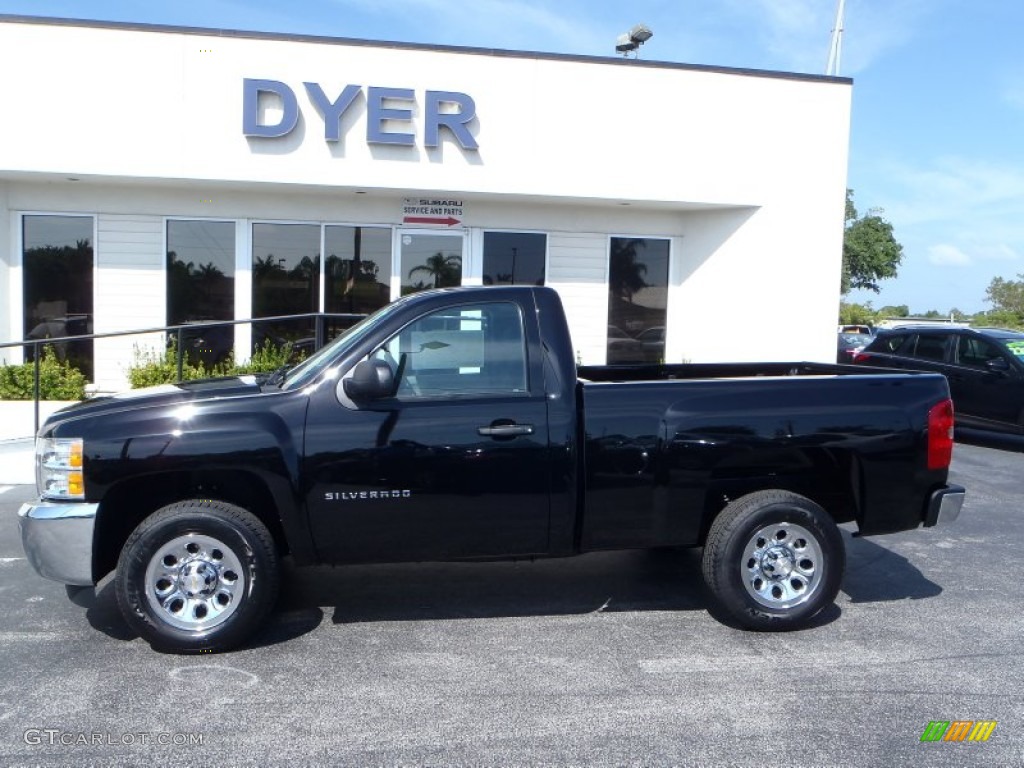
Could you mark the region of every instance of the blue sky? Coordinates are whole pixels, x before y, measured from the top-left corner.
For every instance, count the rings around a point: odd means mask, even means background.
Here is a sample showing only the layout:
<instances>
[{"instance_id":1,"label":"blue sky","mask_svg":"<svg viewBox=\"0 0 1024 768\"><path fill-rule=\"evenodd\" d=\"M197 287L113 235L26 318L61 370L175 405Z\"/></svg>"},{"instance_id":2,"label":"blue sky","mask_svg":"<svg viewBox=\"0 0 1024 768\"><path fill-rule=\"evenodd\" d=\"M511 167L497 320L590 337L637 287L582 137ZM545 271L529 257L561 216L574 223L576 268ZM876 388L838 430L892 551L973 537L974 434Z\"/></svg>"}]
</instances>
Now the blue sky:
<instances>
[{"instance_id":1,"label":"blue sky","mask_svg":"<svg viewBox=\"0 0 1024 768\"><path fill-rule=\"evenodd\" d=\"M1024 3L1019 0L847 0L841 74L854 79L849 176L858 209L882 208L906 254L898 277L882 284L882 293L854 292L849 298L879 306L907 304L913 312L986 309L985 289L995 276L1011 279L1024 272L1024 44ZM822 74L826 65L837 0L474 0L468 3L445 0L245 0L0 0L1 13L211 27L612 56L615 37L640 21L655 32L639 55L653 60Z\"/></svg>"}]
</instances>

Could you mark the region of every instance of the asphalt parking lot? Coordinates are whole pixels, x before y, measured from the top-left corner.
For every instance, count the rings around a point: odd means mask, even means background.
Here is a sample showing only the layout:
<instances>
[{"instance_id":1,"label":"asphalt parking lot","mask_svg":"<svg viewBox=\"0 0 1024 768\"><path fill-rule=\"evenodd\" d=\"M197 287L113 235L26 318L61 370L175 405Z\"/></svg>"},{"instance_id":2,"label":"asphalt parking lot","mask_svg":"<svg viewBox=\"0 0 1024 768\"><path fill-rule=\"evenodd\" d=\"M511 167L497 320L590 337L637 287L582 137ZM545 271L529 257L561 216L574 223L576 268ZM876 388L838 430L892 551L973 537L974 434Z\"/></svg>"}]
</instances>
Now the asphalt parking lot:
<instances>
[{"instance_id":1,"label":"asphalt parking lot","mask_svg":"<svg viewBox=\"0 0 1024 768\"><path fill-rule=\"evenodd\" d=\"M1024 551L1024 439L975 436L957 444L951 478L969 488L962 516L950 526L870 539L847 538L848 570L838 602L808 631L769 635L731 630L707 614L696 552L633 552L591 555L568 560L487 564L436 564L292 570L277 616L253 646L230 654L192 657L157 654L122 623L110 584L69 597L63 586L38 578L23 558L15 511L34 491L26 485L0 490L0 760L5 764L645 765L940 766L1024 765L1024 653L1021 647ZM986 742L921 742L930 721L996 721Z\"/></svg>"}]
</instances>

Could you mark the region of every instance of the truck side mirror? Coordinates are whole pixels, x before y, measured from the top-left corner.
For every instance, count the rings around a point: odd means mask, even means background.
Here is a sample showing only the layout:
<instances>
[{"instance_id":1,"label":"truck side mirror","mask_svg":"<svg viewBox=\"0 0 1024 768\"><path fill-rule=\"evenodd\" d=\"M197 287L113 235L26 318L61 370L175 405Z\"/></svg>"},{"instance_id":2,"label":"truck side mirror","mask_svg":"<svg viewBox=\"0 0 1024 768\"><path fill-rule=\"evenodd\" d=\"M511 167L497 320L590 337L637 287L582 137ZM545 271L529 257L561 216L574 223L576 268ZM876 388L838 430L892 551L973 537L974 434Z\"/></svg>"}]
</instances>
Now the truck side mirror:
<instances>
[{"instance_id":1,"label":"truck side mirror","mask_svg":"<svg viewBox=\"0 0 1024 768\"><path fill-rule=\"evenodd\" d=\"M986 361L985 365L988 371L1005 373L1009 371L1009 365L1004 358L995 358Z\"/></svg>"},{"instance_id":2,"label":"truck side mirror","mask_svg":"<svg viewBox=\"0 0 1024 768\"><path fill-rule=\"evenodd\" d=\"M392 396L394 392L394 374L386 361L377 359L370 359L359 362L355 367L351 376L343 381L345 394L354 401L370 401Z\"/></svg>"}]
</instances>

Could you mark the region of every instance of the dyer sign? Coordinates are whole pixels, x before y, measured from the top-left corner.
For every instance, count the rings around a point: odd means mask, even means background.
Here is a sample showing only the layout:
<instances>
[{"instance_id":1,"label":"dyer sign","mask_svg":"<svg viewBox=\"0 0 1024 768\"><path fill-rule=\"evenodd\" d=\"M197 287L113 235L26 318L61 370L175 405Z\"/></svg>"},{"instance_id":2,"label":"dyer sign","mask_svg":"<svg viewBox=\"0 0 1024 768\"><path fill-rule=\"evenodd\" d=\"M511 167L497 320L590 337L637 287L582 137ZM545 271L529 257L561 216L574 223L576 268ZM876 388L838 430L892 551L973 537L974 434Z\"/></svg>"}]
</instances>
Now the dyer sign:
<instances>
[{"instance_id":1,"label":"dyer sign","mask_svg":"<svg viewBox=\"0 0 1024 768\"><path fill-rule=\"evenodd\" d=\"M341 141L341 121L346 112L361 98L365 98L366 116L366 141L371 144L415 146L416 136L412 130L413 108L417 103L415 90L405 88L387 88L370 86L365 89L358 85L346 85L338 95L332 98L316 82L304 82L303 86L310 101L322 119L326 142ZM285 136L296 128L300 112L296 91L281 81L245 78L243 82L243 134L255 138L276 138ZM476 117L474 100L466 93L426 90L422 105L423 147L439 147L441 130L445 128L464 150L478 150L478 145L468 127ZM263 123L260 119L261 100L276 95L281 108L281 114L275 123ZM401 131L403 122L411 130ZM385 130L386 122L392 130Z\"/></svg>"}]
</instances>

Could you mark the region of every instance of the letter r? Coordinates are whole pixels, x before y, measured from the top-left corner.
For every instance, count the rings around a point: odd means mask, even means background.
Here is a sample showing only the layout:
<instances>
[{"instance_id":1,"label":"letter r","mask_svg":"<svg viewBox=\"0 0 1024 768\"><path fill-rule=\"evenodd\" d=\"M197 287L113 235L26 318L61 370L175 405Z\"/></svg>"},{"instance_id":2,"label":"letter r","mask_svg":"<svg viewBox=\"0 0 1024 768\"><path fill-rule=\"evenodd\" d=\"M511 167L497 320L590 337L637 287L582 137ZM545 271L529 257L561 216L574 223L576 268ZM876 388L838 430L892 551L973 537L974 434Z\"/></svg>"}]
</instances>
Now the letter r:
<instances>
[{"instance_id":1,"label":"letter r","mask_svg":"<svg viewBox=\"0 0 1024 768\"><path fill-rule=\"evenodd\" d=\"M476 116L476 108L474 100L467 94L455 92L437 91L427 91L425 103L425 123L424 146L436 148L439 144L439 130L441 126L446 127L464 149L478 149L478 143L469 131L468 125ZM444 102L456 104L460 107L458 112L444 113L439 110Z\"/></svg>"}]
</instances>

